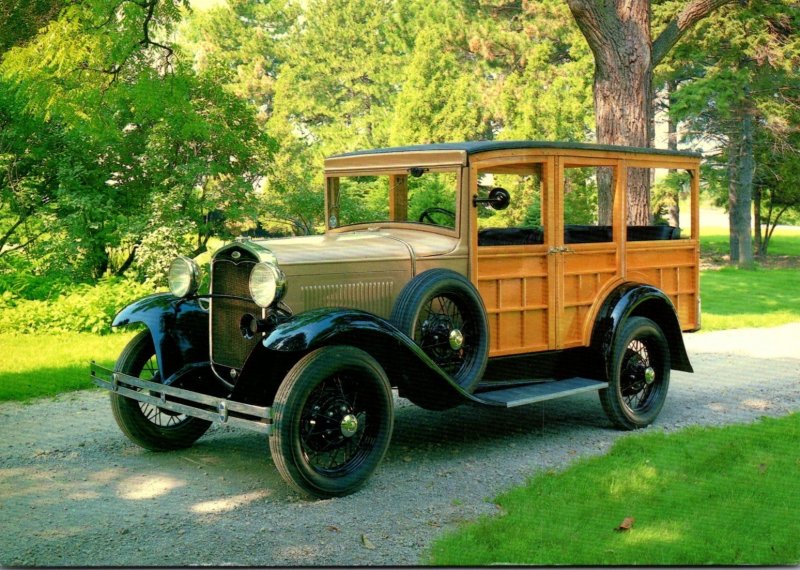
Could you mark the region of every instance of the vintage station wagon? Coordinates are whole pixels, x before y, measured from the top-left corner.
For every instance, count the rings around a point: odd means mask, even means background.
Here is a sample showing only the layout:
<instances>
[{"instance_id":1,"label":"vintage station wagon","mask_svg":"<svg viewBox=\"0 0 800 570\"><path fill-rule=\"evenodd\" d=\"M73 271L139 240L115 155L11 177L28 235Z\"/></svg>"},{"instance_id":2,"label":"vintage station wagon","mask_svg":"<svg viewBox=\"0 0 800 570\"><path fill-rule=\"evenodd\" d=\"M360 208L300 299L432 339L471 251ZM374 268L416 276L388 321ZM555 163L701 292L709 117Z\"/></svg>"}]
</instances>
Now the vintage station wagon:
<instances>
[{"instance_id":1,"label":"vintage station wagon","mask_svg":"<svg viewBox=\"0 0 800 570\"><path fill-rule=\"evenodd\" d=\"M121 310L112 325L145 325L122 353L113 372L92 364L94 383L111 390L112 412L122 431L137 444L156 451L190 446L215 421L267 433L274 463L285 480L299 491L318 497L346 496L364 485L386 452L393 429L393 386L401 396L426 409L441 410L464 404L507 408L596 390L609 421L623 429L642 428L655 420L665 402L671 369L692 372L680 332L700 328L698 213L699 155L689 153L580 144L521 141L484 141L379 149L338 155L325 160L325 234L277 239L239 239L217 250L212 258L209 294L198 294L200 271L193 259L178 257L169 269L170 292L146 297ZM628 225L628 184L648 184L660 203L670 202L673 210L667 220L663 208L653 208L653 225Z\"/></svg>"}]
</instances>

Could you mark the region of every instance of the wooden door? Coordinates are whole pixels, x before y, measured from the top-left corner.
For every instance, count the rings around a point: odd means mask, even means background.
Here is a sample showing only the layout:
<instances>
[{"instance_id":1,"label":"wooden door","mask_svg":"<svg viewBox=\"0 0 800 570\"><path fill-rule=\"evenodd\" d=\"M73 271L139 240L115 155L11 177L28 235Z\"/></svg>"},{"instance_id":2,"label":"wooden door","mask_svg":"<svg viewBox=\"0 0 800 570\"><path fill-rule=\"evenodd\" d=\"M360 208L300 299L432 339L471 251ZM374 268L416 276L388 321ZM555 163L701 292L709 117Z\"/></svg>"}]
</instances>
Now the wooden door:
<instances>
[{"instance_id":1,"label":"wooden door","mask_svg":"<svg viewBox=\"0 0 800 570\"><path fill-rule=\"evenodd\" d=\"M624 269L622 251L625 226L623 215L625 208L625 173L616 159L562 156L556 159L555 215L555 256L556 307L554 314L556 322L556 348L562 349L588 345L598 305L610 290L621 282ZM610 184L613 189L610 219L600 221L597 206L600 183ZM580 191L584 192L584 196L573 196Z\"/></svg>"},{"instance_id":2,"label":"wooden door","mask_svg":"<svg viewBox=\"0 0 800 570\"><path fill-rule=\"evenodd\" d=\"M488 318L490 337L489 357L537 352L554 348L556 341L555 319L556 291L553 282L555 274L554 257L550 252L554 241L553 222L552 190L554 183L554 162L552 157L516 151L502 154L492 153L471 165L471 194L483 197L487 192L487 187L479 188L478 181L493 177L493 182L519 179L514 188L508 188L511 194L510 212L499 213L497 217L502 227L494 227L480 204L472 207L471 217L472 239L473 261L471 275L484 301ZM524 202L526 196L532 203L538 198L539 210ZM530 217L520 216L520 206Z\"/></svg>"}]
</instances>

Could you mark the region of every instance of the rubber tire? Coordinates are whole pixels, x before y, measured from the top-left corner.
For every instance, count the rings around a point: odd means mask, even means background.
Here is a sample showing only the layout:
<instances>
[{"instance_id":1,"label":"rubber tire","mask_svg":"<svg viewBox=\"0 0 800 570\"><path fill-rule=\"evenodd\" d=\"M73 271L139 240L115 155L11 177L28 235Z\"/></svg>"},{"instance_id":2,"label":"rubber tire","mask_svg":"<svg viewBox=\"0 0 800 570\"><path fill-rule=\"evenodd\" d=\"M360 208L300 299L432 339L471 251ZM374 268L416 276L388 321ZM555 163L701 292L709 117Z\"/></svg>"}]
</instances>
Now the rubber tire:
<instances>
[{"instance_id":1,"label":"rubber tire","mask_svg":"<svg viewBox=\"0 0 800 570\"><path fill-rule=\"evenodd\" d=\"M627 430L641 429L651 424L658 416L665 402L670 380L670 350L665 336L661 328L652 320L642 317L631 317L623 325L615 341L611 351L609 387L600 391L599 395L605 413L616 427ZM624 401L622 393L622 373L627 347L635 340L640 340L646 343L649 358L655 371L657 384L652 399L647 404L644 410L632 410Z\"/></svg>"},{"instance_id":2,"label":"rubber tire","mask_svg":"<svg viewBox=\"0 0 800 570\"><path fill-rule=\"evenodd\" d=\"M307 354L292 367L280 385L273 403L273 431L268 441L273 461L281 477L293 488L303 494L322 499L349 495L363 487L382 460L389 446L394 426L393 398L389 381L383 369L373 357L358 348L346 346L326 346ZM346 372L367 388L368 401L376 408L372 412L377 415L377 431L372 446L355 470L335 477L320 473L308 461L301 447L301 417L308 398L323 381L341 372Z\"/></svg>"},{"instance_id":3,"label":"rubber tire","mask_svg":"<svg viewBox=\"0 0 800 570\"><path fill-rule=\"evenodd\" d=\"M464 390L471 393L482 378L488 361L489 341L488 326L484 304L478 291L467 278L451 270L443 269L432 269L416 276L403 288L394 305L390 320L402 332L413 339L416 325L421 309L432 299L443 294L457 296L475 319L478 339L472 361L452 378Z\"/></svg>"},{"instance_id":4,"label":"rubber tire","mask_svg":"<svg viewBox=\"0 0 800 570\"><path fill-rule=\"evenodd\" d=\"M133 442L146 449L154 451L166 451L187 448L206 432L212 423L198 418L188 417L179 424L170 427L160 426L148 420L137 401L112 392L110 396L113 416L122 432ZM138 333L125 347L116 362L115 370L138 378L146 363L156 354L150 332L145 330Z\"/></svg>"}]
</instances>

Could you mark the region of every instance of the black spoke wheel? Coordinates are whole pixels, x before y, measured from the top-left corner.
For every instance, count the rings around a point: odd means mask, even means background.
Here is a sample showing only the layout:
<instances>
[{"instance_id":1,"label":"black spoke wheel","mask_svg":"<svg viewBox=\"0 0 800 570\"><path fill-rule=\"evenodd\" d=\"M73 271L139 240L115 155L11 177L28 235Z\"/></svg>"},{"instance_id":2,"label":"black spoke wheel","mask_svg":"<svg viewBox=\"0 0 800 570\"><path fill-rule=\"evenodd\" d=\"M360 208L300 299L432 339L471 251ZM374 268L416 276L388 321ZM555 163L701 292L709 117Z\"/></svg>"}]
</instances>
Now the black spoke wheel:
<instances>
[{"instance_id":1,"label":"black spoke wheel","mask_svg":"<svg viewBox=\"0 0 800 570\"><path fill-rule=\"evenodd\" d=\"M160 408L151 404L137 401L111 392L111 404L113 416L121 430L130 440L144 448L156 451L163 451L189 447L207 430L211 422ZM115 369L128 375L155 382L160 382L160 375L150 331L142 331L130 341L118 358Z\"/></svg>"},{"instance_id":2,"label":"black spoke wheel","mask_svg":"<svg viewBox=\"0 0 800 570\"><path fill-rule=\"evenodd\" d=\"M483 376L489 352L489 329L486 319L486 313L479 293L465 277L447 269L433 269L418 275L407 284L398 297L393 309L391 319L393 324L417 343L422 350L464 390L471 392ZM435 407L432 402L414 402L425 407Z\"/></svg>"},{"instance_id":3,"label":"black spoke wheel","mask_svg":"<svg viewBox=\"0 0 800 570\"><path fill-rule=\"evenodd\" d=\"M382 368L368 353L354 347L330 346L321 348L305 356L288 373L275 396L273 432L269 440L273 461L284 480L297 490L318 498L343 496L354 492L363 486L382 459L388 447L393 427L392 394L389 382Z\"/></svg>"},{"instance_id":4,"label":"black spoke wheel","mask_svg":"<svg viewBox=\"0 0 800 570\"><path fill-rule=\"evenodd\" d=\"M477 290L466 278L450 270L435 269L420 274L410 281L399 295L391 316L392 322L419 345L426 354L464 390L471 391L480 380L485 369L488 357L488 327L483 303Z\"/></svg>"},{"instance_id":5,"label":"black spoke wheel","mask_svg":"<svg viewBox=\"0 0 800 570\"><path fill-rule=\"evenodd\" d=\"M605 412L614 424L623 429L637 429L647 426L655 420L663 406L668 390L670 374L670 356L668 344L661 328L652 320L642 317L632 317L625 322L614 344L609 368L611 375L608 388L599 393Z\"/></svg>"}]
</instances>

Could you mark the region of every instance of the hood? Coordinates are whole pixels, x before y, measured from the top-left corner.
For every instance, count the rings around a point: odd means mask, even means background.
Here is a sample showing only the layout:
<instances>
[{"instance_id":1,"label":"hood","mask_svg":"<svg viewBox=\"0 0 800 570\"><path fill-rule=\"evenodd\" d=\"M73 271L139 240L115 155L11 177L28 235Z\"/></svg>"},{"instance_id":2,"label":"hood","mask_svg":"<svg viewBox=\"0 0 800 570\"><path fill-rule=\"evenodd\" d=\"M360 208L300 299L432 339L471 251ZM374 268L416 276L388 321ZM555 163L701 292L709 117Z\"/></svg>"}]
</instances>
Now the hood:
<instances>
[{"instance_id":1,"label":"hood","mask_svg":"<svg viewBox=\"0 0 800 570\"><path fill-rule=\"evenodd\" d=\"M366 264L373 265L377 263L402 261L410 263L412 255L417 258L449 253L456 248L458 241L455 237L444 236L424 231L378 229L327 234L319 236L311 236L258 240L258 244L268 249L276 256L279 266L288 273L307 273L300 270L302 266L313 266L347 264Z\"/></svg>"}]
</instances>

